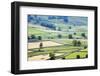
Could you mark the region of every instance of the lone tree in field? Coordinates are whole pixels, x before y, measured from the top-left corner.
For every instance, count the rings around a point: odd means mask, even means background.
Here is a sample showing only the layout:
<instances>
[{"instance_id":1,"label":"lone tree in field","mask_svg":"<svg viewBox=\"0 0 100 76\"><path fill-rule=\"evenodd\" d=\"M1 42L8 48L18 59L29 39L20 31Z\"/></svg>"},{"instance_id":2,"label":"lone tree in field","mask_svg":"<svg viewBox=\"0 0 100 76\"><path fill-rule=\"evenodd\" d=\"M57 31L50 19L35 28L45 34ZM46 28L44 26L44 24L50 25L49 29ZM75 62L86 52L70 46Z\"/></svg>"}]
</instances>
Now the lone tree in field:
<instances>
[{"instance_id":1,"label":"lone tree in field","mask_svg":"<svg viewBox=\"0 0 100 76\"><path fill-rule=\"evenodd\" d=\"M31 35L31 39L36 39L36 36L35 35Z\"/></svg>"},{"instance_id":2,"label":"lone tree in field","mask_svg":"<svg viewBox=\"0 0 100 76\"><path fill-rule=\"evenodd\" d=\"M30 38L32 37L28 36L28 40L32 39Z\"/></svg>"},{"instance_id":3,"label":"lone tree in field","mask_svg":"<svg viewBox=\"0 0 100 76\"><path fill-rule=\"evenodd\" d=\"M62 59L67 59L64 57L62 57Z\"/></svg>"},{"instance_id":4,"label":"lone tree in field","mask_svg":"<svg viewBox=\"0 0 100 76\"><path fill-rule=\"evenodd\" d=\"M75 35L76 35L76 32L72 33Z\"/></svg>"},{"instance_id":5,"label":"lone tree in field","mask_svg":"<svg viewBox=\"0 0 100 76\"><path fill-rule=\"evenodd\" d=\"M77 41L77 46L81 46L81 42L79 41Z\"/></svg>"},{"instance_id":6,"label":"lone tree in field","mask_svg":"<svg viewBox=\"0 0 100 76\"><path fill-rule=\"evenodd\" d=\"M86 47L88 46L84 46L84 49L88 48Z\"/></svg>"},{"instance_id":7,"label":"lone tree in field","mask_svg":"<svg viewBox=\"0 0 100 76\"><path fill-rule=\"evenodd\" d=\"M40 46L41 49L43 47L43 43L41 41Z\"/></svg>"},{"instance_id":8,"label":"lone tree in field","mask_svg":"<svg viewBox=\"0 0 100 76\"><path fill-rule=\"evenodd\" d=\"M88 54L86 54L86 58L88 58Z\"/></svg>"},{"instance_id":9,"label":"lone tree in field","mask_svg":"<svg viewBox=\"0 0 100 76\"><path fill-rule=\"evenodd\" d=\"M55 54L53 53L49 53L50 60L55 60Z\"/></svg>"},{"instance_id":10,"label":"lone tree in field","mask_svg":"<svg viewBox=\"0 0 100 76\"><path fill-rule=\"evenodd\" d=\"M42 40L42 37L40 36L38 36L38 40Z\"/></svg>"},{"instance_id":11,"label":"lone tree in field","mask_svg":"<svg viewBox=\"0 0 100 76\"><path fill-rule=\"evenodd\" d=\"M81 36L85 38L86 38L86 37L85 33L82 33Z\"/></svg>"},{"instance_id":12,"label":"lone tree in field","mask_svg":"<svg viewBox=\"0 0 100 76\"><path fill-rule=\"evenodd\" d=\"M39 46L39 51L42 49L43 45L42 41Z\"/></svg>"},{"instance_id":13,"label":"lone tree in field","mask_svg":"<svg viewBox=\"0 0 100 76\"><path fill-rule=\"evenodd\" d=\"M71 25L70 27L69 25L69 29L72 29Z\"/></svg>"},{"instance_id":14,"label":"lone tree in field","mask_svg":"<svg viewBox=\"0 0 100 76\"><path fill-rule=\"evenodd\" d=\"M69 39L73 39L73 38L72 34L69 34L68 37Z\"/></svg>"},{"instance_id":15,"label":"lone tree in field","mask_svg":"<svg viewBox=\"0 0 100 76\"><path fill-rule=\"evenodd\" d=\"M62 38L62 35L60 34L58 34L58 38Z\"/></svg>"},{"instance_id":16,"label":"lone tree in field","mask_svg":"<svg viewBox=\"0 0 100 76\"><path fill-rule=\"evenodd\" d=\"M72 44L73 42L73 46L77 46L77 40L73 40Z\"/></svg>"},{"instance_id":17,"label":"lone tree in field","mask_svg":"<svg viewBox=\"0 0 100 76\"><path fill-rule=\"evenodd\" d=\"M80 59L80 55L77 55L76 58L79 59Z\"/></svg>"}]
</instances>

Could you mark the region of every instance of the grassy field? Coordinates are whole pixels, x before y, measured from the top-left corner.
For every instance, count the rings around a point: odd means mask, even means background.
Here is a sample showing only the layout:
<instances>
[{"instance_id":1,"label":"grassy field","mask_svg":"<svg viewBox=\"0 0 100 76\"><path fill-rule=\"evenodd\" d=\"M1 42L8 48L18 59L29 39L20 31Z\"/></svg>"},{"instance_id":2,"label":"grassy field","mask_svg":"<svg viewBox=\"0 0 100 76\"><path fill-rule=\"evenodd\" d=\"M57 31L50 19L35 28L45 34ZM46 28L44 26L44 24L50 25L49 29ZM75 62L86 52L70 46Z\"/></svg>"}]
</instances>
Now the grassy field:
<instances>
[{"instance_id":1,"label":"grassy field","mask_svg":"<svg viewBox=\"0 0 100 76\"><path fill-rule=\"evenodd\" d=\"M88 34L87 31L87 26L83 25L79 26L76 26L69 24L62 23L58 21L59 22L52 20L50 21L55 24L56 29L53 30L47 27L41 26L38 24L30 24L29 22L28 27L28 35L30 38L33 34L34 36L34 38L29 41L28 42L28 60L48 60L65 59L81 59L88 58L88 38L86 38ZM85 37L82 36L82 33L84 33L83 36L85 33ZM68 36L71 35L71 37ZM40 37L42 38L39 38Z\"/></svg>"}]
</instances>

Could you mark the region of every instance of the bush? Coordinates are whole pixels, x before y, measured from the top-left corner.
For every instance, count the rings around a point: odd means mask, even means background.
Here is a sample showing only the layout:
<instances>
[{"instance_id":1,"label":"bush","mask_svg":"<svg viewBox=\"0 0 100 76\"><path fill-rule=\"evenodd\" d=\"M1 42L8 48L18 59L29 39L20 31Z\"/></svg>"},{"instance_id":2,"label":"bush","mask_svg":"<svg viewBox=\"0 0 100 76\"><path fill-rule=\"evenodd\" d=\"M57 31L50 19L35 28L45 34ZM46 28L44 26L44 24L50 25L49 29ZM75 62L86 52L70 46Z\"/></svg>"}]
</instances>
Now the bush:
<instances>
[{"instance_id":1,"label":"bush","mask_svg":"<svg viewBox=\"0 0 100 76\"><path fill-rule=\"evenodd\" d=\"M68 37L69 39L73 39L73 38L72 34L69 34Z\"/></svg>"},{"instance_id":2,"label":"bush","mask_svg":"<svg viewBox=\"0 0 100 76\"><path fill-rule=\"evenodd\" d=\"M61 38L63 36L60 34L58 34L58 38Z\"/></svg>"},{"instance_id":3,"label":"bush","mask_svg":"<svg viewBox=\"0 0 100 76\"><path fill-rule=\"evenodd\" d=\"M32 37L28 36L28 40L32 39L30 38Z\"/></svg>"},{"instance_id":4,"label":"bush","mask_svg":"<svg viewBox=\"0 0 100 76\"><path fill-rule=\"evenodd\" d=\"M86 54L86 58L88 58L88 54Z\"/></svg>"},{"instance_id":5,"label":"bush","mask_svg":"<svg viewBox=\"0 0 100 76\"><path fill-rule=\"evenodd\" d=\"M42 40L42 37L40 36L38 36L38 40Z\"/></svg>"},{"instance_id":6,"label":"bush","mask_svg":"<svg viewBox=\"0 0 100 76\"><path fill-rule=\"evenodd\" d=\"M88 48L86 47L88 46L84 46L84 49Z\"/></svg>"},{"instance_id":7,"label":"bush","mask_svg":"<svg viewBox=\"0 0 100 76\"><path fill-rule=\"evenodd\" d=\"M73 42L73 46L81 46L81 42L76 40L73 40L72 44Z\"/></svg>"},{"instance_id":8,"label":"bush","mask_svg":"<svg viewBox=\"0 0 100 76\"><path fill-rule=\"evenodd\" d=\"M79 59L80 59L80 55L77 55L76 58Z\"/></svg>"},{"instance_id":9,"label":"bush","mask_svg":"<svg viewBox=\"0 0 100 76\"><path fill-rule=\"evenodd\" d=\"M55 54L53 53L49 53L50 60L55 60Z\"/></svg>"},{"instance_id":10,"label":"bush","mask_svg":"<svg viewBox=\"0 0 100 76\"><path fill-rule=\"evenodd\" d=\"M81 44L81 42L79 41L77 41L77 46L80 46Z\"/></svg>"},{"instance_id":11,"label":"bush","mask_svg":"<svg viewBox=\"0 0 100 76\"><path fill-rule=\"evenodd\" d=\"M32 40L33 39L36 39L36 36L35 35L31 35Z\"/></svg>"},{"instance_id":12,"label":"bush","mask_svg":"<svg viewBox=\"0 0 100 76\"><path fill-rule=\"evenodd\" d=\"M86 38L86 37L85 33L82 33L81 36L85 38Z\"/></svg>"},{"instance_id":13,"label":"bush","mask_svg":"<svg viewBox=\"0 0 100 76\"><path fill-rule=\"evenodd\" d=\"M76 35L75 31L73 34Z\"/></svg>"},{"instance_id":14,"label":"bush","mask_svg":"<svg viewBox=\"0 0 100 76\"><path fill-rule=\"evenodd\" d=\"M73 27L69 26L69 30L70 29Z\"/></svg>"},{"instance_id":15,"label":"bush","mask_svg":"<svg viewBox=\"0 0 100 76\"><path fill-rule=\"evenodd\" d=\"M64 57L62 57L62 59L67 59Z\"/></svg>"},{"instance_id":16,"label":"bush","mask_svg":"<svg viewBox=\"0 0 100 76\"><path fill-rule=\"evenodd\" d=\"M77 46L77 40L73 40L72 44L73 42L73 46Z\"/></svg>"}]
</instances>

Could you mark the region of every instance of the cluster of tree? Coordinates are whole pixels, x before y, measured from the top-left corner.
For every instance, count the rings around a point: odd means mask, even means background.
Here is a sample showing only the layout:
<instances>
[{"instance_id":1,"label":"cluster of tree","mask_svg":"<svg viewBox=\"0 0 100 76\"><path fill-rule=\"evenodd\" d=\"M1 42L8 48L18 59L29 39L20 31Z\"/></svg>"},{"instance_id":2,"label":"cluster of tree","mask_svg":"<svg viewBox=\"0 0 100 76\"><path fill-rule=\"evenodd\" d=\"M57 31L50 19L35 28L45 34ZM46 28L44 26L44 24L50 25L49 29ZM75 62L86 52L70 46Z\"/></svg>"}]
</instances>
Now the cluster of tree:
<instances>
[{"instance_id":1,"label":"cluster of tree","mask_svg":"<svg viewBox=\"0 0 100 76\"><path fill-rule=\"evenodd\" d=\"M66 16L48 16L48 19L59 19L57 20L61 19L65 22L68 22L68 17Z\"/></svg>"},{"instance_id":2,"label":"cluster of tree","mask_svg":"<svg viewBox=\"0 0 100 76\"><path fill-rule=\"evenodd\" d=\"M68 37L69 39L73 39L73 35L71 34L69 34ZM82 33L81 36L85 38L87 38L87 37L85 33ZM72 33L75 35L76 35L76 32Z\"/></svg>"},{"instance_id":3,"label":"cluster of tree","mask_svg":"<svg viewBox=\"0 0 100 76\"><path fill-rule=\"evenodd\" d=\"M30 15L28 15L28 22L32 23L33 24L38 24L40 20L40 18L38 18L35 14L34 16Z\"/></svg>"},{"instance_id":4,"label":"cluster of tree","mask_svg":"<svg viewBox=\"0 0 100 76\"><path fill-rule=\"evenodd\" d=\"M53 24L46 21L45 22L41 22L40 25L46 27L47 27L53 30L56 30L56 26Z\"/></svg>"},{"instance_id":5,"label":"cluster of tree","mask_svg":"<svg viewBox=\"0 0 100 76\"><path fill-rule=\"evenodd\" d=\"M81 42L77 40L73 40L72 44L73 42L73 46L81 46Z\"/></svg>"},{"instance_id":6,"label":"cluster of tree","mask_svg":"<svg viewBox=\"0 0 100 76\"><path fill-rule=\"evenodd\" d=\"M32 36L28 36L28 40L33 39L42 40L42 37L41 36L37 36L37 37L34 35L30 35Z\"/></svg>"},{"instance_id":7,"label":"cluster of tree","mask_svg":"<svg viewBox=\"0 0 100 76\"><path fill-rule=\"evenodd\" d=\"M79 59L81 58L80 55L76 55L76 58ZM84 58L88 58L88 54L86 54Z\"/></svg>"},{"instance_id":8,"label":"cluster of tree","mask_svg":"<svg viewBox=\"0 0 100 76\"><path fill-rule=\"evenodd\" d=\"M40 24L46 27L54 28L56 27L52 25L54 24L50 24L52 23L47 20L51 19L57 19L58 21L62 19L64 22L68 22L68 17L66 16L41 16L33 15L35 16L31 15L28 15L28 22L30 22L34 24Z\"/></svg>"}]
</instances>

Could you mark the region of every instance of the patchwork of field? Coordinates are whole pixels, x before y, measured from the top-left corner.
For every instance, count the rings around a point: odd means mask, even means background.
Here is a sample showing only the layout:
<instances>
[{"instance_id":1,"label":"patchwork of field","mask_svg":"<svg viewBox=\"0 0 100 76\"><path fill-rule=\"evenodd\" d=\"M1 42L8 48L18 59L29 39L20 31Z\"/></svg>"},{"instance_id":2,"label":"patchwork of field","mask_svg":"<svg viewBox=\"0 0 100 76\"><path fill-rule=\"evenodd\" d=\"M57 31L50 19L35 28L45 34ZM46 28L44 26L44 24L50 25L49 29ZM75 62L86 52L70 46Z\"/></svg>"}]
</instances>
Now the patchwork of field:
<instances>
[{"instance_id":1,"label":"patchwork of field","mask_svg":"<svg viewBox=\"0 0 100 76\"><path fill-rule=\"evenodd\" d=\"M42 17L47 20L44 20L40 19L39 21L33 22L31 23L30 21L28 24L28 53L27 51L28 55L28 61L39 60L60 60L67 59L65 60L70 59L83 59L88 58L88 36L87 38L88 34L87 31L88 31L87 29L86 20L84 20L82 21L82 25L76 25L69 23L65 23L64 21L55 19L49 19L45 17ZM81 24L79 21L77 24ZM34 17L35 19L33 21L38 18ZM43 24L42 22L43 21ZM50 24L51 23L53 24Z\"/></svg>"},{"instance_id":2,"label":"patchwork of field","mask_svg":"<svg viewBox=\"0 0 100 76\"><path fill-rule=\"evenodd\" d=\"M34 60L48 60L50 58L49 55L50 53L54 53L56 57L56 59L60 59L61 61L61 58L65 57L65 59L76 59L77 57L75 56L80 55L80 59L81 57L82 59L86 57L88 51L86 51L88 50L83 48L84 44L83 46L75 46L67 44L60 44L56 42L51 41L45 41L43 42L46 43L47 42L47 44L44 45L46 46L43 46L43 49L42 47L40 51L39 48L39 44L37 45L38 47L35 47L33 48L31 45L31 49L30 47L28 51L28 56L29 58L28 59L29 61ZM35 46L36 43L40 43L41 42L34 42L29 44L33 44L32 45ZM51 44L49 44L51 43L53 43L53 45ZM49 43L48 45L48 42L51 42Z\"/></svg>"}]
</instances>

